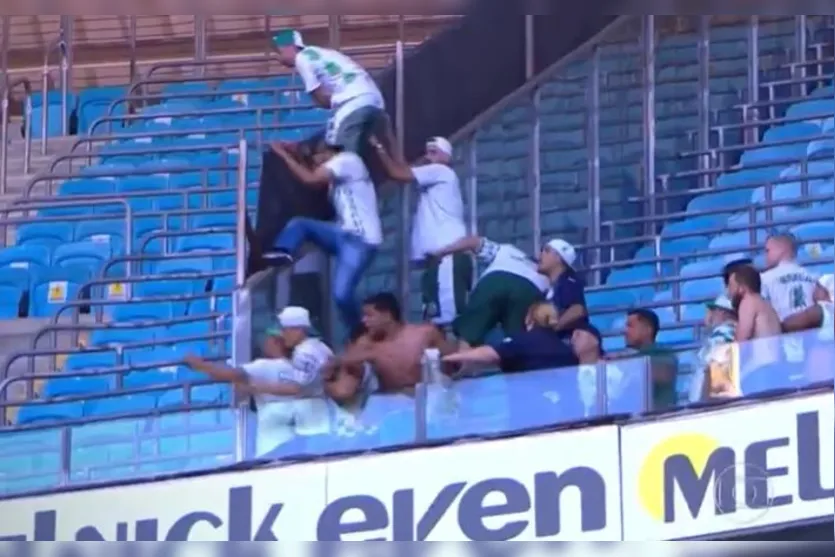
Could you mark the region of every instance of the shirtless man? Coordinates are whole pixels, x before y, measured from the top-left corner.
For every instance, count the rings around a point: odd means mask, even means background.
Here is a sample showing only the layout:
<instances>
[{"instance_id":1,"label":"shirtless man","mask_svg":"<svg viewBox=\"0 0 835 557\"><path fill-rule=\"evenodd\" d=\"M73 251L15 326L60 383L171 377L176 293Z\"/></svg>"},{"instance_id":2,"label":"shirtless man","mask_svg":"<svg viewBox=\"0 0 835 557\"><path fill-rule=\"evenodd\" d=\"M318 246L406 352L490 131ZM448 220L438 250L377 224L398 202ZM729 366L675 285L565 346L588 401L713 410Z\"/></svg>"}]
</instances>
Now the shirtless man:
<instances>
[{"instance_id":1,"label":"shirtless man","mask_svg":"<svg viewBox=\"0 0 835 557\"><path fill-rule=\"evenodd\" d=\"M743 393L756 392L784 386L785 382L780 374L785 373L782 360L782 347L779 336L782 332L780 319L776 311L761 295L761 281L759 272L753 267L745 265L736 268L729 276L728 292L738 316L735 338L739 351L739 363L743 385Z\"/></svg>"},{"instance_id":2,"label":"shirtless man","mask_svg":"<svg viewBox=\"0 0 835 557\"><path fill-rule=\"evenodd\" d=\"M415 325L403 323L399 303L392 293L380 293L367 298L362 305L362 319L365 333L349 346L340 358L333 359L331 366L339 366L342 372L353 377L353 382L358 389L362 380L360 376L368 371L363 365L368 363L376 375L380 393L409 391L422 380L422 361L425 350L429 348L439 349L442 356L454 351L453 346L449 345L438 328L430 324ZM340 381L347 381L341 377Z\"/></svg>"}]
</instances>

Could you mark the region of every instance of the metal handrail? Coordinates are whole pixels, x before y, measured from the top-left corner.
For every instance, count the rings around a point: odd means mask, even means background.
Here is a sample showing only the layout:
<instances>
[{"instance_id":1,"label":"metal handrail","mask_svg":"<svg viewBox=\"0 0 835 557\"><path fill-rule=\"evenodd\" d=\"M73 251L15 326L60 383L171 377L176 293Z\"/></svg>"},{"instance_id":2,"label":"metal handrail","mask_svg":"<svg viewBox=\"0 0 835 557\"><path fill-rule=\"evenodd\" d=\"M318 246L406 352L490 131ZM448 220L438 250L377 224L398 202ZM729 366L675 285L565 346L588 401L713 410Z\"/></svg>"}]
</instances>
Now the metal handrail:
<instances>
[{"instance_id":1,"label":"metal handrail","mask_svg":"<svg viewBox=\"0 0 835 557\"><path fill-rule=\"evenodd\" d=\"M60 36L50 42L44 52L42 76L42 86L41 90L42 101L41 136L41 154L46 156L48 144L48 101L50 70L50 61L52 53L57 50L60 55L61 89L61 115L62 119L61 128L63 137L68 135L69 117L68 103L69 87L69 72L68 47L62 30Z\"/></svg>"},{"instance_id":2,"label":"metal handrail","mask_svg":"<svg viewBox=\"0 0 835 557\"><path fill-rule=\"evenodd\" d=\"M796 145L824 139L832 139L832 133L822 133L816 135L812 135L776 141L770 141L767 143L743 144L711 148L706 151L693 151L683 152L679 154L679 158L687 158L703 156L713 156L720 154L739 151L746 148L757 149L771 147L778 147L790 145ZM774 164L779 164L780 162L789 159L773 159ZM793 158L794 163L800 162L798 157ZM723 172L730 169L722 168Z\"/></svg>"},{"instance_id":3,"label":"metal handrail","mask_svg":"<svg viewBox=\"0 0 835 557\"><path fill-rule=\"evenodd\" d=\"M747 129L754 127L810 122L816 120L820 120L835 117L835 111L830 113L826 113L788 117L786 116L761 120L752 120L743 122L728 124L718 124L711 126L711 130L724 130ZM739 145L743 147L771 146L771 142L765 144L757 143Z\"/></svg>"},{"instance_id":4,"label":"metal handrail","mask_svg":"<svg viewBox=\"0 0 835 557\"><path fill-rule=\"evenodd\" d=\"M29 174L31 170L32 119L32 95L33 91L30 79L22 77L11 81L7 81L4 85L0 107L0 141L2 145L0 149L0 195L5 195L7 190L8 172L8 159L10 108L10 96L15 87L22 86L24 90L24 147L23 174Z\"/></svg>"},{"instance_id":5,"label":"metal handrail","mask_svg":"<svg viewBox=\"0 0 835 557\"><path fill-rule=\"evenodd\" d=\"M323 123L315 122L304 122L289 124L282 122L277 123L237 125L218 127L203 127L196 129L180 129L174 128L167 130L146 131L136 130L126 133L120 133L108 135L86 136L78 139L74 142L68 154L74 154L76 148L83 145L87 145L87 152L84 157L89 159L93 144L106 143L110 141L122 141L134 138L161 138L228 133L234 133L245 134L249 132L260 132L277 130L307 128L321 128ZM256 118L260 119L260 113L264 110L260 107L248 109L256 113ZM172 147L168 146L164 148L160 146L160 152L166 152ZM119 153L106 153L107 156L118 156ZM191 150L196 150L192 145Z\"/></svg>"},{"instance_id":6,"label":"metal handrail","mask_svg":"<svg viewBox=\"0 0 835 557\"><path fill-rule=\"evenodd\" d=\"M90 349L70 351L66 350L50 350L34 352L15 352L10 355L9 363L24 358L53 357L59 355L115 353L117 366L110 368L87 370L61 371L60 378L75 377L84 377L119 374L138 369L148 369L182 364L178 362L170 363L163 361L146 364L132 364L124 361L124 351L159 346L163 344L156 339L149 341L94 347ZM40 379L50 379L56 377L54 372L42 374L38 373L9 376L7 364L3 380L0 383L0 414L4 407L37 402L32 400L34 395L34 382ZM198 340L222 340L230 335L228 331L216 331L208 333L165 339L170 344L181 342L190 342ZM7 401L6 389L14 383L26 381L25 401ZM100 394L113 397L113 393L86 393L85 400L87 395ZM121 388L121 384L117 384L117 388ZM49 400L50 403L57 400Z\"/></svg>"},{"instance_id":7,"label":"metal handrail","mask_svg":"<svg viewBox=\"0 0 835 557\"><path fill-rule=\"evenodd\" d=\"M130 114L98 117L91 125L90 130L91 137L83 138L87 140L97 140L92 135L95 129L101 124L116 122L136 122L166 118L172 118L218 116L240 115L252 112L258 113L263 112L275 112L281 110L288 110L288 105L277 103L274 105L251 107L244 106L233 108L211 109L196 109L187 113L181 112L166 112L151 114ZM305 108L305 106L297 106L296 108Z\"/></svg>"}]
</instances>

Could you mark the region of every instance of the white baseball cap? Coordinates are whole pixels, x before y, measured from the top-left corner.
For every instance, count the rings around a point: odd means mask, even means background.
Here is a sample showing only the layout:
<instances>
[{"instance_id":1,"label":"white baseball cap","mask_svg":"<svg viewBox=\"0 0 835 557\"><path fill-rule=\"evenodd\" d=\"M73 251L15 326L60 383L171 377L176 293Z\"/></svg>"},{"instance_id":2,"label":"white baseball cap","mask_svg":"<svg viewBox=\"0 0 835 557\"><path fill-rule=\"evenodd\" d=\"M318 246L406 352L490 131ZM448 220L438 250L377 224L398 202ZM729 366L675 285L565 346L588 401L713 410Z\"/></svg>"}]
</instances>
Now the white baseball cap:
<instances>
[{"instance_id":1,"label":"white baseball cap","mask_svg":"<svg viewBox=\"0 0 835 557\"><path fill-rule=\"evenodd\" d=\"M573 245L562 239L556 238L549 241L546 245L549 248L559 254L565 264L570 267L573 267L577 257L576 251Z\"/></svg>"},{"instance_id":2,"label":"white baseball cap","mask_svg":"<svg viewBox=\"0 0 835 557\"><path fill-rule=\"evenodd\" d=\"M720 294L715 300L706 304L709 309L720 309L732 312L735 312L733 305L729 298L725 294Z\"/></svg>"},{"instance_id":3,"label":"white baseball cap","mask_svg":"<svg viewBox=\"0 0 835 557\"><path fill-rule=\"evenodd\" d=\"M438 150L451 157L453 153L453 149L451 144L446 138L438 136L439 137L433 137L427 140L426 147L433 147Z\"/></svg>"},{"instance_id":4,"label":"white baseball cap","mask_svg":"<svg viewBox=\"0 0 835 557\"><path fill-rule=\"evenodd\" d=\"M308 310L302 307L294 306L286 306L277 316L278 322L281 328L287 328L294 327L299 328L310 328L311 326L310 314Z\"/></svg>"}]
</instances>

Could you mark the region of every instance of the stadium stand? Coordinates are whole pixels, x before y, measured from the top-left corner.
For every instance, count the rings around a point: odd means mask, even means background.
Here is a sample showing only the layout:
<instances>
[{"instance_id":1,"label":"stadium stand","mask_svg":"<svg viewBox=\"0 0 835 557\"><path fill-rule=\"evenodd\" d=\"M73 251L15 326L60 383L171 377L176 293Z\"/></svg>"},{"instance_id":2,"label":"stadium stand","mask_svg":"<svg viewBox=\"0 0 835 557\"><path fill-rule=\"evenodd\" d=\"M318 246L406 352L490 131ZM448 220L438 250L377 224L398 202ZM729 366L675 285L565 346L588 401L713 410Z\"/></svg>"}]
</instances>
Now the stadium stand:
<instances>
[{"instance_id":1,"label":"stadium stand","mask_svg":"<svg viewBox=\"0 0 835 557\"><path fill-rule=\"evenodd\" d=\"M6 246L0 252L0 310L5 318L46 319L29 345L7 356L0 392L7 428L0 441L0 495L72 485L214 468L240 460L248 414L234 409L231 389L209 383L180 365L187 351L223 361L231 356L238 191L244 191L248 209L254 207L260 150L266 141L301 138L325 120L289 76L215 74L208 65L204 75L157 78L137 87L80 88L69 104L79 121L80 137L33 178L5 211ZM720 269L725 262L743 255L758 257L767 232L790 229L804 244L803 261L832 272L833 226L833 113L831 20L821 16L799 31L795 18L762 21L752 55L761 63L752 81L749 24L735 21L709 28L709 52L699 51L697 31L689 29L659 39L654 56L655 104L647 113L640 46L628 21L620 36L571 62L537 89L533 105L527 96L461 136L461 175L467 179L470 208L480 233L498 240L536 248L540 237L563 236L580 246L591 283L589 299L593 320L606 334L607 349L617 349L624 311L637 306L656 308L664 325L662 340L680 349L692 348L698 336L701 305L721 292ZM283 457L372 449L414 441L416 416L397 416L375 425L375 436L363 437L343 422L338 438L327 434L284 449ZM475 402L467 423L429 423L427 437L499 434L508 426L488 420L498 405L507 404L499 377L462 380L455 398ZM631 413L644 410L643 359L610 365L608 412ZM398 258L394 238L388 240L361 289L367 293L388 286ZM584 417L543 402L528 406L521 430ZM46 95L47 102L34 101L30 131L48 121L47 135L61 135L61 98ZM648 117L654 122L654 170L642 163ZM525 374L517 396L542 390L542 372ZM428 392L424 401L435 409L449 403L444 393ZM536 160L540 192L530 195L530 165ZM383 227L392 230L400 215L387 206ZM800 31L806 39L801 63L792 55ZM369 404L386 416L387 399L372 396ZM541 151L530 155L532 129L536 127ZM561 376L571 389L580 372ZM557 392L562 384L550 377L548 387ZM650 173L648 190L639 186ZM25 372L11 372L20 361Z\"/></svg>"}]
</instances>

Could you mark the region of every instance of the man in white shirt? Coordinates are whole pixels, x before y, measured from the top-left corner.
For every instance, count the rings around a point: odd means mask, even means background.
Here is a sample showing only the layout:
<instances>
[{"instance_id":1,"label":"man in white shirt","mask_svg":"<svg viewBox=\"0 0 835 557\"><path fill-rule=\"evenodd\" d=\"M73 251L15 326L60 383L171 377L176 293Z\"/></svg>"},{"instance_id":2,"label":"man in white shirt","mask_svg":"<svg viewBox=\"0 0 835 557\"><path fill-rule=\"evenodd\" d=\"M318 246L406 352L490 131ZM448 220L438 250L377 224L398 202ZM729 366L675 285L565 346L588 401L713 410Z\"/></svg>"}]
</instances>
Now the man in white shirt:
<instances>
[{"instance_id":1,"label":"man in white shirt","mask_svg":"<svg viewBox=\"0 0 835 557\"><path fill-rule=\"evenodd\" d=\"M792 315L805 312L817 304L828 299L828 295L823 287L818 284L818 277L801 266L796 262L797 246L795 238L789 234L776 234L768 238L765 249L767 270L762 275L763 297L773 306L782 322ZM786 357L791 362L801 362L805 357L803 344L800 337L784 338L783 345Z\"/></svg>"},{"instance_id":2,"label":"man in white shirt","mask_svg":"<svg viewBox=\"0 0 835 557\"><path fill-rule=\"evenodd\" d=\"M299 32L288 28L275 34L272 39L282 65L296 69L304 84L305 90L320 106L333 110L326 129L326 141L332 145L339 145L350 152L359 152L360 142L363 131L374 118L385 115L384 99L378 87L367 71L349 57L337 51L321 47L305 45Z\"/></svg>"},{"instance_id":3,"label":"man in white shirt","mask_svg":"<svg viewBox=\"0 0 835 557\"><path fill-rule=\"evenodd\" d=\"M186 357L184 361L190 368L204 373L215 380L234 384L243 392L251 395L255 403L257 415L256 456L266 454L297 435L316 435L328 432L330 423L328 406L323 396L323 381L322 374L334 353L322 340L310 336L311 325L309 311L301 307L287 306L277 315L278 327L268 330L262 351L263 357L236 368L192 356Z\"/></svg>"},{"instance_id":4,"label":"man in white shirt","mask_svg":"<svg viewBox=\"0 0 835 557\"><path fill-rule=\"evenodd\" d=\"M765 250L767 270L762 275L763 297L771 303L781 320L784 320L791 315L805 310L813 306L820 301L825 301L829 298L827 292L818 282L818 277L801 266L796 262L797 248L795 239L789 234L772 235L767 241Z\"/></svg>"},{"instance_id":5,"label":"man in white shirt","mask_svg":"<svg viewBox=\"0 0 835 557\"><path fill-rule=\"evenodd\" d=\"M303 217L296 217L290 220L274 242L275 250L263 254L265 262L278 266L292 264L306 242L313 244L336 259L332 290L337 308L348 331L352 331L361 324L359 305L353 295L364 272L372 262L382 241L382 226L377 203L376 191L365 164L357 154L328 145L321 145L314 157L315 168L307 168L281 145L274 145L274 150L286 163L289 169L299 181L310 187L328 189L339 222L334 223Z\"/></svg>"},{"instance_id":6,"label":"man in white shirt","mask_svg":"<svg viewBox=\"0 0 835 557\"><path fill-rule=\"evenodd\" d=\"M818 284L826 293L827 299L818 302L814 305L800 312L794 313L782 321L783 332L791 333L820 328L820 337L824 339L832 339L835 334L835 308L833 304L835 297L835 274L826 274L819 279Z\"/></svg>"},{"instance_id":7,"label":"man in white shirt","mask_svg":"<svg viewBox=\"0 0 835 557\"><path fill-rule=\"evenodd\" d=\"M436 261L428 256L467 236L467 229L464 219L464 206L458 176L450 165L452 157L452 146L448 140L442 137L433 137L426 142L425 163L411 167L400 157L389 154L377 138L372 136L371 141L388 176L396 181L415 185L419 194L412 232L412 261L424 265L421 282L424 319L440 326L449 326L463 308L473 281L474 266L470 254L454 253Z\"/></svg>"},{"instance_id":8,"label":"man in white shirt","mask_svg":"<svg viewBox=\"0 0 835 557\"><path fill-rule=\"evenodd\" d=\"M468 346L481 346L490 332L500 325L505 335L510 336L524 330L528 310L533 303L542 299L549 286L548 279L537 271L537 262L512 244L500 244L483 237L467 236L434 253L434 257L440 259L455 253L472 252L487 267L480 276L463 310L454 321L453 330L460 341Z\"/></svg>"}]
</instances>

